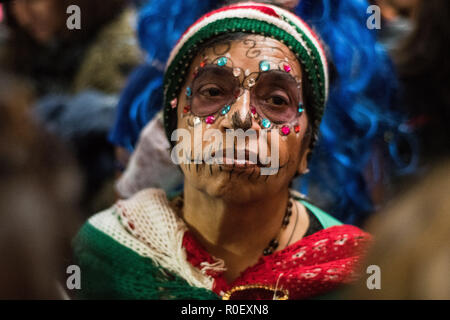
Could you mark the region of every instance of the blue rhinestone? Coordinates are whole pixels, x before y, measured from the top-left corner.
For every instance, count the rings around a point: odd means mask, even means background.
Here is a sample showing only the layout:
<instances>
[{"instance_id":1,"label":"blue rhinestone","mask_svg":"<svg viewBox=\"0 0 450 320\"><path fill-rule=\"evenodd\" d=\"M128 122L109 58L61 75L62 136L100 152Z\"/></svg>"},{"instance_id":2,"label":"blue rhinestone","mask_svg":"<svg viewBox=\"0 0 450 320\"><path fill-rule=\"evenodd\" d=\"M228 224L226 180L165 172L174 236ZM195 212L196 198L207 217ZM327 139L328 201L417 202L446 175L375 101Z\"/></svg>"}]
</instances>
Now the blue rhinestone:
<instances>
[{"instance_id":1,"label":"blue rhinestone","mask_svg":"<svg viewBox=\"0 0 450 320\"><path fill-rule=\"evenodd\" d=\"M229 60L225 57L222 57L218 59L217 64L220 66L225 66L227 64L227 60Z\"/></svg>"},{"instance_id":2,"label":"blue rhinestone","mask_svg":"<svg viewBox=\"0 0 450 320\"><path fill-rule=\"evenodd\" d=\"M230 105L227 105L222 108L220 113L222 114L220 115L224 115L226 114L230 111L231 107Z\"/></svg>"},{"instance_id":3,"label":"blue rhinestone","mask_svg":"<svg viewBox=\"0 0 450 320\"><path fill-rule=\"evenodd\" d=\"M264 72L267 71L271 70L270 69L270 63L267 61L261 61L260 64L260 70Z\"/></svg>"},{"instance_id":4,"label":"blue rhinestone","mask_svg":"<svg viewBox=\"0 0 450 320\"><path fill-rule=\"evenodd\" d=\"M303 105L304 104L300 103L299 104L298 112L301 113L305 112L304 111Z\"/></svg>"},{"instance_id":5,"label":"blue rhinestone","mask_svg":"<svg viewBox=\"0 0 450 320\"><path fill-rule=\"evenodd\" d=\"M270 128L271 124L271 121L267 119L262 119L262 126L267 129Z\"/></svg>"},{"instance_id":6,"label":"blue rhinestone","mask_svg":"<svg viewBox=\"0 0 450 320\"><path fill-rule=\"evenodd\" d=\"M190 97L192 95L192 91L190 87L187 87L186 90L186 96Z\"/></svg>"}]
</instances>

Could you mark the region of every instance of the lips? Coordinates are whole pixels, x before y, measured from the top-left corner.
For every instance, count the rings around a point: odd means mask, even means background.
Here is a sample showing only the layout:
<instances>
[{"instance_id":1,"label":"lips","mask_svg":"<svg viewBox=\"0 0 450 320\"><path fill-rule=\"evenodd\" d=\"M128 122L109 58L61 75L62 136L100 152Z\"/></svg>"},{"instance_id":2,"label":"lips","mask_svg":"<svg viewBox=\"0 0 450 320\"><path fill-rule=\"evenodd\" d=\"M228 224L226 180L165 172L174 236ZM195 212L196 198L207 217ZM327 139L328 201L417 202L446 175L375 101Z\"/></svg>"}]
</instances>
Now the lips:
<instances>
[{"instance_id":1,"label":"lips","mask_svg":"<svg viewBox=\"0 0 450 320\"><path fill-rule=\"evenodd\" d=\"M257 153L250 151L246 149L242 150L233 149L229 148L230 149L222 149L222 162L220 165L225 168L229 167L237 169L240 168L270 167L270 163L268 164L262 164ZM207 161L215 157L217 151L213 151L210 158L204 160Z\"/></svg>"}]
</instances>

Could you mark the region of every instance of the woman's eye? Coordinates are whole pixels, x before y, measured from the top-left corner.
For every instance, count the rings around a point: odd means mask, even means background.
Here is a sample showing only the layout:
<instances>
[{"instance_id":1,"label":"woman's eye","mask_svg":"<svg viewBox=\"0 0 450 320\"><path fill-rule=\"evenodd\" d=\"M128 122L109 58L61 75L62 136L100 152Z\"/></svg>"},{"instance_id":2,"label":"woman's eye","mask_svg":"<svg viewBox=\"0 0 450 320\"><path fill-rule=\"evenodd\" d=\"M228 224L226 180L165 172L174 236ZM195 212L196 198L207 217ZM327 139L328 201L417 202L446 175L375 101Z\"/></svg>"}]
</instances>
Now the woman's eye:
<instances>
[{"instance_id":1,"label":"woman's eye","mask_svg":"<svg viewBox=\"0 0 450 320\"><path fill-rule=\"evenodd\" d=\"M280 106L288 103L284 98L277 96L273 96L266 100L267 103L274 105Z\"/></svg>"},{"instance_id":2,"label":"woman's eye","mask_svg":"<svg viewBox=\"0 0 450 320\"><path fill-rule=\"evenodd\" d=\"M219 89L214 87L209 87L211 88L208 88L201 90L201 94L207 97L216 97L221 95L222 93L223 92Z\"/></svg>"}]
</instances>

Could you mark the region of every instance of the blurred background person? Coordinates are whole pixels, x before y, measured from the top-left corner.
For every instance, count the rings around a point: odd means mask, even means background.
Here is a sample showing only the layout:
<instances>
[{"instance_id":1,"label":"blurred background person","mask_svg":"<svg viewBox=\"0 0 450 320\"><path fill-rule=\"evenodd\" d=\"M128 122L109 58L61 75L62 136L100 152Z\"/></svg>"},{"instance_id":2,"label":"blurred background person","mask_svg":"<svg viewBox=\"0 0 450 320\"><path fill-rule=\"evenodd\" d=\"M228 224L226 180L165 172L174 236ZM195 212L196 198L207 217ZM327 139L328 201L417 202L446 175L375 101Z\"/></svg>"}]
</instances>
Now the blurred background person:
<instances>
[{"instance_id":1,"label":"blurred background person","mask_svg":"<svg viewBox=\"0 0 450 320\"><path fill-rule=\"evenodd\" d=\"M140 53L135 43L133 24L134 12L129 8L127 0L111 0L106 7L103 1L95 0L18 0L5 3L5 21L9 31L9 36L6 45L1 49L2 57L1 67L29 81L35 89L38 97L51 93L77 93L86 89L94 89L107 93L114 94L121 90L128 74L140 60ZM70 30L65 24L70 15L65 12L70 5L77 5L80 9L81 29Z\"/></svg>"},{"instance_id":2,"label":"blurred background person","mask_svg":"<svg viewBox=\"0 0 450 320\"><path fill-rule=\"evenodd\" d=\"M0 67L27 81L34 90L37 98L35 112L48 129L55 133L73 148L85 179L83 195L83 205L87 213L99 209L112 201L114 197L112 182L114 178L114 149L107 140L107 135L113 123L118 94L122 89L130 71L142 61L142 55L136 43L134 26L135 14L128 0L110 0L107 5L101 0L18 0L5 3L5 21L8 28L8 36L5 43L0 50ZM77 5L80 9L81 29L70 30L66 25L67 19L72 15L65 12L70 5Z\"/></svg>"},{"instance_id":3,"label":"blurred background person","mask_svg":"<svg viewBox=\"0 0 450 320\"><path fill-rule=\"evenodd\" d=\"M71 263L70 242L82 219L78 212L79 182L78 172L73 160L67 150L35 123L30 116L29 106L33 99L27 86L13 78L0 73L0 216L2 220L0 227L0 299L61 299L67 297L64 291L66 280L66 269Z\"/></svg>"},{"instance_id":4,"label":"blurred background person","mask_svg":"<svg viewBox=\"0 0 450 320\"><path fill-rule=\"evenodd\" d=\"M398 198L383 212L374 216L366 227L374 236L374 244L367 259L363 265L365 269L372 264L380 267L381 290L369 290L366 283L368 276L363 270L362 274L366 274L358 285L347 293L349 298L356 299L450 299L450 199L447 194L450 189L450 159L433 168L429 174L407 192Z\"/></svg>"},{"instance_id":5,"label":"blurred background person","mask_svg":"<svg viewBox=\"0 0 450 320\"><path fill-rule=\"evenodd\" d=\"M419 0L371 0L372 4L376 5L380 8L382 17L381 28L378 33L378 36L381 43L390 51L396 48L399 44L411 31L413 27L412 17L419 2Z\"/></svg>"},{"instance_id":6,"label":"blurred background person","mask_svg":"<svg viewBox=\"0 0 450 320\"><path fill-rule=\"evenodd\" d=\"M394 59L401 86L399 104L402 112L406 113L409 119L402 130L415 132L419 139L419 146L420 162L422 166L430 167L443 156L450 154L450 130L448 124L450 120L450 62L448 58L450 54L450 48L447 43L450 38L450 2L445 0L431 0L420 2L414 22L415 26L413 31L394 53Z\"/></svg>"},{"instance_id":7,"label":"blurred background person","mask_svg":"<svg viewBox=\"0 0 450 320\"><path fill-rule=\"evenodd\" d=\"M402 109L411 119L405 124L403 130L415 133L418 138L417 152L420 165L416 174L396 182L398 191L386 210L374 216L366 228L374 235L375 243L364 266L379 265L381 272L381 290L368 290L365 281L351 291L350 297L360 299L450 299L450 275L448 271L450 264L450 199L447 194L450 189L450 134L448 126L450 119L450 64L448 60L450 49L447 42L450 37L450 2L446 0L430 0L420 2L415 15L413 31L394 53L395 60L400 79L401 88L399 102Z\"/></svg>"}]
</instances>

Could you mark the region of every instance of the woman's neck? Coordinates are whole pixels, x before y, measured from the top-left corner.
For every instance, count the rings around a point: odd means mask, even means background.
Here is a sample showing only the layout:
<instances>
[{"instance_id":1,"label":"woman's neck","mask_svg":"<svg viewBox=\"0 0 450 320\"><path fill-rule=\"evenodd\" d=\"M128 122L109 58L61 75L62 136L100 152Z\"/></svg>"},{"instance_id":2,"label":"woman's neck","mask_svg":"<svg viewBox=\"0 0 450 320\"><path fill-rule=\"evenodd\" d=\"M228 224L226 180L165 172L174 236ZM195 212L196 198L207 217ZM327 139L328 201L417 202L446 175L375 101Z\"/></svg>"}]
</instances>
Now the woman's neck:
<instances>
[{"instance_id":1,"label":"woman's neck","mask_svg":"<svg viewBox=\"0 0 450 320\"><path fill-rule=\"evenodd\" d=\"M206 193L186 184L184 192L184 206L182 217L196 238L211 255L224 260L229 271L229 279L235 278L242 270L256 262L270 241L279 234L289 198L289 192L287 188L271 195L248 203L238 203L227 201L222 198L212 197Z\"/></svg>"}]
</instances>

